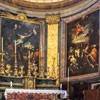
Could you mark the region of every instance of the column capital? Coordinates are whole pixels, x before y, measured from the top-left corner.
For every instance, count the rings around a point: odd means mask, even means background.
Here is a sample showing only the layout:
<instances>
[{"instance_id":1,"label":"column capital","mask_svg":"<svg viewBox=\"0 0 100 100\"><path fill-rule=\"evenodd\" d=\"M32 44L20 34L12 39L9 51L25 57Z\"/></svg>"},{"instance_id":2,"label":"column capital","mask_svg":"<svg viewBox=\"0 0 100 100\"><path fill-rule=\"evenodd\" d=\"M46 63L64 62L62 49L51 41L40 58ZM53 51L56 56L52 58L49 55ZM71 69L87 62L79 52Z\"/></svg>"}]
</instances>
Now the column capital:
<instances>
[{"instance_id":1,"label":"column capital","mask_svg":"<svg viewBox=\"0 0 100 100\"><path fill-rule=\"evenodd\" d=\"M49 24L57 24L60 20L60 15L58 14L53 14L49 15L46 15L46 22Z\"/></svg>"}]
</instances>

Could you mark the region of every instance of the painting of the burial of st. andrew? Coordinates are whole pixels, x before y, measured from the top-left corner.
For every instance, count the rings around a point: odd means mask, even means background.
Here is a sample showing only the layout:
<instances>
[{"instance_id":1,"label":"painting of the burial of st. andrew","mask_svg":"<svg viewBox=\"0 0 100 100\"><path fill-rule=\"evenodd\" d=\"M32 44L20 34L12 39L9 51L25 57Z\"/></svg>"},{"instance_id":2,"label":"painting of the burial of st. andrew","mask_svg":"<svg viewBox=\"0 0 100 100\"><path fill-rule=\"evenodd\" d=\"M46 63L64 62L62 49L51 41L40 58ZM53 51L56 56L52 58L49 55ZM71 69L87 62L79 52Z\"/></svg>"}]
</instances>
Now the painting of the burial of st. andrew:
<instances>
[{"instance_id":1,"label":"painting of the burial of st. andrew","mask_svg":"<svg viewBox=\"0 0 100 100\"><path fill-rule=\"evenodd\" d=\"M12 76L14 68L13 66L16 66L14 65L16 62L18 67L19 73L17 74L26 75L27 72L26 72L28 68L27 66L31 63L31 70L32 68L32 67L37 66L35 67L39 67L39 52L40 36L40 25L36 23L25 22L17 20L6 18L2 17L1 20L1 35L3 42L4 61L5 65L5 74L11 74ZM10 67L10 73L6 72L7 68L8 70ZM19 72L22 71L24 70L24 72L22 73Z\"/></svg>"},{"instance_id":2,"label":"painting of the burial of st. andrew","mask_svg":"<svg viewBox=\"0 0 100 100\"><path fill-rule=\"evenodd\" d=\"M70 76L76 76L88 74L94 73L98 72L99 66L99 10L97 10L95 11L90 13L86 15L81 17L78 19L71 22L67 24L67 41L66 39L67 45L66 53L67 57L67 63L66 63L69 68L70 74Z\"/></svg>"}]
</instances>

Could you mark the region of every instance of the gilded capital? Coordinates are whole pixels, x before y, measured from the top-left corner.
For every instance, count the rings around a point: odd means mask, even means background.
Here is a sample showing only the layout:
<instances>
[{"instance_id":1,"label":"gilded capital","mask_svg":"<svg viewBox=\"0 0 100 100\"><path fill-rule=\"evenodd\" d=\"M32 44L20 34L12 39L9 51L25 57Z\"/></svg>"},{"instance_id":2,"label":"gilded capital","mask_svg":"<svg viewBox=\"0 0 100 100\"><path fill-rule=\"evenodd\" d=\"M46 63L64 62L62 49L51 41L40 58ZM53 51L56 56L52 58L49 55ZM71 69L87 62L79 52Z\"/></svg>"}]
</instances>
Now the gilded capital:
<instances>
[{"instance_id":1,"label":"gilded capital","mask_svg":"<svg viewBox=\"0 0 100 100\"><path fill-rule=\"evenodd\" d=\"M49 24L57 24L60 20L60 15L58 14L54 15L54 14L50 15L46 15L46 22Z\"/></svg>"}]
</instances>

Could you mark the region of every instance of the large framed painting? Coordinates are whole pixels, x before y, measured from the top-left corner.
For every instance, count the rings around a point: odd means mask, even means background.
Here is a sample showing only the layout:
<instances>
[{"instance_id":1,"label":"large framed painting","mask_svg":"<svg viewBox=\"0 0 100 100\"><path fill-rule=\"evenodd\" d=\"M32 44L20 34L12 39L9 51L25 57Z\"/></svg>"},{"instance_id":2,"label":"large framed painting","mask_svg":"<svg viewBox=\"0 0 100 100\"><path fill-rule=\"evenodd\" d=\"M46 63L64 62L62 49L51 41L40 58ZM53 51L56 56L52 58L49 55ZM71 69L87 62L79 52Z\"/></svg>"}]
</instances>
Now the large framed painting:
<instances>
[{"instance_id":1,"label":"large framed painting","mask_svg":"<svg viewBox=\"0 0 100 100\"><path fill-rule=\"evenodd\" d=\"M25 71L24 75L28 74L27 73L28 66L32 67L29 69L33 70L32 69L35 65L39 70L39 66L40 50L41 50L40 47L41 38L40 34L41 30L41 24L38 22L32 20L28 20L25 15L22 14L20 17L19 15L16 17L12 16L8 17L1 17L1 36L3 41L2 45L3 45L2 47L4 54L3 58L5 66L5 70L8 69L9 64L11 67L12 73L10 74L12 74L14 69L15 63L17 63L17 68L18 70L23 68ZM16 53L16 57L15 59L15 55ZM25 17L24 19L22 18ZM30 50L30 55L29 53ZM5 73L7 74L6 71ZM16 51L15 49L16 47ZM16 62L15 61L16 58ZM30 66L29 64L30 62Z\"/></svg>"},{"instance_id":2,"label":"large framed painting","mask_svg":"<svg viewBox=\"0 0 100 100\"><path fill-rule=\"evenodd\" d=\"M70 81L74 81L88 79L99 76L99 45L100 45L99 42L99 10L95 10L95 11L78 18L79 19L72 20L71 22L67 23L65 23L65 37L66 35L65 42L65 56L66 60L65 61L64 73L64 77L66 80L68 76L70 77Z\"/></svg>"}]
</instances>

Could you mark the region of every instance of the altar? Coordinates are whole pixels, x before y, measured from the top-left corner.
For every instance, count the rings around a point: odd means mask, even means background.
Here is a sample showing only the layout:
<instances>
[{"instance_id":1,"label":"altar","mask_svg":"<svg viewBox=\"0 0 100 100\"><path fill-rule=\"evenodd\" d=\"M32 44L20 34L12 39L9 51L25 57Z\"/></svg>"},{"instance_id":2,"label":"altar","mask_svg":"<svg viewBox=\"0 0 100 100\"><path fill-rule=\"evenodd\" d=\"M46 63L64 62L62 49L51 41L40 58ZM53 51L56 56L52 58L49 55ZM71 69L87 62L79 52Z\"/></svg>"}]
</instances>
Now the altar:
<instances>
[{"instance_id":1,"label":"altar","mask_svg":"<svg viewBox=\"0 0 100 100\"><path fill-rule=\"evenodd\" d=\"M1 41L0 60L0 88L3 89L3 94L5 90L5 98L8 100L33 100L33 98L35 98L34 100L57 100L56 98L59 94L62 98L66 98L66 91L60 90L60 75L59 70L60 68L59 59L58 44L58 35L56 35L56 37L55 42L51 45L50 46L55 46L53 47L49 47L51 48L49 51L52 49L52 53L53 57L48 54L51 54L51 52L47 53L45 53L44 45L47 51L48 51L49 45L46 46L45 44L49 44L44 42L48 39L45 36L46 33L42 30L44 30L44 23L39 20L29 18L23 13L19 13L18 15L8 14L5 13L4 16L0 15L1 19L1 28L2 26L1 36L2 36L0 40ZM54 33L55 34L55 32L51 35L52 37ZM58 20L60 19L58 15ZM58 34L57 30L56 34ZM46 59L51 58L48 60ZM51 41L48 42L51 43ZM13 89L10 88L13 87ZM54 19L56 18L55 16Z\"/></svg>"},{"instance_id":2,"label":"altar","mask_svg":"<svg viewBox=\"0 0 100 100\"><path fill-rule=\"evenodd\" d=\"M61 99L65 99L67 96L67 92L64 90L38 90L24 89L6 89L5 91L5 95L4 93L6 100L58 100L58 96L59 94Z\"/></svg>"}]
</instances>

